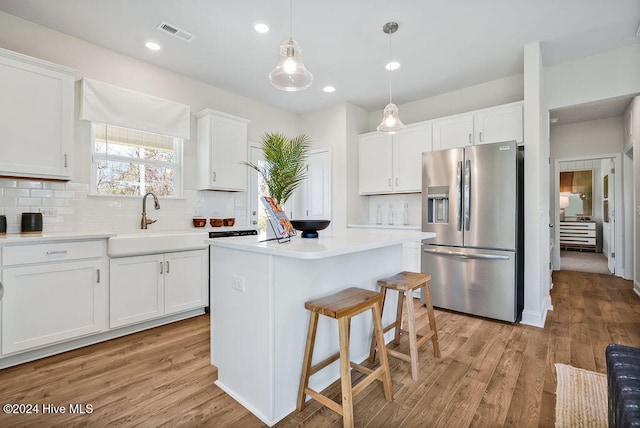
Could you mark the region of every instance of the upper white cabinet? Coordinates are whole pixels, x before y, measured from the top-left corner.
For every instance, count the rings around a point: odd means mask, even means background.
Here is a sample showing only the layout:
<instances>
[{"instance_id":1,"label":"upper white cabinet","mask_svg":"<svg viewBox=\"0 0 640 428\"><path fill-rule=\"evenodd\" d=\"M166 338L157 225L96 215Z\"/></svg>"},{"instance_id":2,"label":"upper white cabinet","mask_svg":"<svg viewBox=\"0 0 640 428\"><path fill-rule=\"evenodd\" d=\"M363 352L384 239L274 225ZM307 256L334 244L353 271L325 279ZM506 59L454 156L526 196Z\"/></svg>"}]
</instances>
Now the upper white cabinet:
<instances>
[{"instance_id":1,"label":"upper white cabinet","mask_svg":"<svg viewBox=\"0 0 640 428\"><path fill-rule=\"evenodd\" d=\"M474 129L475 133L474 144L485 144L499 142L511 141L515 140L518 144L523 142L523 106L522 101L505 105L480 110L474 113Z\"/></svg>"},{"instance_id":2,"label":"upper white cabinet","mask_svg":"<svg viewBox=\"0 0 640 428\"><path fill-rule=\"evenodd\" d=\"M433 121L433 150L441 150L467 146L473 144L473 127L474 123L472 114L462 114L438 119Z\"/></svg>"},{"instance_id":3,"label":"upper white cabinet","mask_svg":"<svg viewBox=\"0 0 640 428\"><path fill-rule=\"evenodd\" d=\"M0 82L2 82L2 96L0 96L0 144L2 155L0 159L0 175L69 180L71 175L70 158L73 145L74 83L76 72L70 69L6 50L0 48Z\"/></svg>"},{"instance_id":4,"label":"upper white cabinet","mask_svg":"<svg viewBox=\"0 0 640 428\"><path fill-rule=\"evenodd\" d=\"M247 167L243 164L247 159L247 130L248 120L206 108L197 114L197 142L198 164L198 188L203 189L234 191L246 191L247 185Z\"/></svg>"},{"instance_id":5,"label":"upper white cabinet","mask_svg":"<svg viewBox=\"0 0 640 428\"><path fill-rule=\"evenodd\" d=\"M477 144L484 144L514 140L518 143L523 143L523 102L517 102L494 107L488 108L467 113L441 118L433 121L433 150L439 150L461 147Z\"/></svg>"},{"instance_id":6,"label":"upper white cabinet","mask_svg":"<svg viewBox=\"0 0 640 428\"><path fill-rule=\"evenodd\" d=\"M360 194L406 193L421 192L421 184L422 153L432 151L432 130L431 123L421 122L407 126L401 131L392 135L376 132L360 135L359 140L359 178Z\"/></svg>"}]
</instances>

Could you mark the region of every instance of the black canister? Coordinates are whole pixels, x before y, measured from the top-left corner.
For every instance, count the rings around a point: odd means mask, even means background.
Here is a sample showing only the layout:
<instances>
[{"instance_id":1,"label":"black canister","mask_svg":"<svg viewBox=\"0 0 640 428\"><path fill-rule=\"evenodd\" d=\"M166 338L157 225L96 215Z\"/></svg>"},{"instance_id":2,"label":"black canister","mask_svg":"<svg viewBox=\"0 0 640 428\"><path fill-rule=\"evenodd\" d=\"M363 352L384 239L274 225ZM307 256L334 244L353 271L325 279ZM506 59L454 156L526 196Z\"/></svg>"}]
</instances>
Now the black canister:
<instances>
[{"instance_id":1,"label":"black canister","mask_svg":"<svg viewBox=\"0 0 640 428\"><path fill-rule=\"evenodd\" d=\"M38 233L42 232L43 228L43 222L42 213L22 213L21 228L21 233Z\"/></svg>"},{"instance_id":2,"label":"black canister","mask_svg":"<svg viewBox=\"0 0 640 428\"><path fill-rule=\"evenodd\" d=\"M6 217L5 215L0 215L0 235L5 235L6 233L7 226Z\"/></svg>"}]
</instances>

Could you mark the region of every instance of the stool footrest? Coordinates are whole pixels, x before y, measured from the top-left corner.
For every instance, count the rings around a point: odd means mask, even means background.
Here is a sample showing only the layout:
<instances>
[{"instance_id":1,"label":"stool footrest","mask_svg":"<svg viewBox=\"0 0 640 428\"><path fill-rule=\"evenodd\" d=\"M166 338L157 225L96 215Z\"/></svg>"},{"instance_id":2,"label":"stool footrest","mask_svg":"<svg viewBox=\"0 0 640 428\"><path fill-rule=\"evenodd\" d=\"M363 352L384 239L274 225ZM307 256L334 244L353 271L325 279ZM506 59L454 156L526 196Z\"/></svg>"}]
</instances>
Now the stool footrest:
<instances>
[{"instance_id":1,"label":"stool footrest","mask_svg":"<svg viewBox=\"0 0 640 428\"><path fill-rule=\"evenodd\" d=\"M310 376L316 373L335 361L339 360L340 356L339 352L318 363L310 368L310 372L309 376Z\"/></svg>"},{"instance_id":2,"label":"stool footrest","mask_svg":"<svg viewBox=\"0 0 640 428\"><path fill-rule=\"evenodd\" d=\"M365 388L376 380L381 378L382 380L385 368L380 365L377 369L373 370L371 374L366 377L355 386L352 388L354 397Z\"/></svg>"},{"instance_id":3,"label":"stool footrest","mask_svg":"<svg viewBox=\"0 0 640 428\"><path fill-rule=\"evenodd\" d=\"M368 375L372 374L374 370L368 368L359 364L352 362L350 362L350 366L355 370L356 370L363 374Z\"/></svg>"},{"instance_id":4,"label":"stool footrest","mask_svg":"<svg viewBox=\"0 0 640 428\"><path fill-rule=\"evenodd\" d=\"M314 399L327 407L328 407L343 417L343 410L342 406L324 395L312 389L307 387L304 391L306 394L310 396Z\"/></svg>"},{"instance_id":5,"label":"stool footrest","mask_svg":"<svg viewBox=\"0 0 640 428\"><path fill-rule=\"evenodd\" d=\"M410 355L391 349L387 348L387 354L396 358L401 359L408 362L411 362L411 358Z\"/></svg>"}]
</instances>

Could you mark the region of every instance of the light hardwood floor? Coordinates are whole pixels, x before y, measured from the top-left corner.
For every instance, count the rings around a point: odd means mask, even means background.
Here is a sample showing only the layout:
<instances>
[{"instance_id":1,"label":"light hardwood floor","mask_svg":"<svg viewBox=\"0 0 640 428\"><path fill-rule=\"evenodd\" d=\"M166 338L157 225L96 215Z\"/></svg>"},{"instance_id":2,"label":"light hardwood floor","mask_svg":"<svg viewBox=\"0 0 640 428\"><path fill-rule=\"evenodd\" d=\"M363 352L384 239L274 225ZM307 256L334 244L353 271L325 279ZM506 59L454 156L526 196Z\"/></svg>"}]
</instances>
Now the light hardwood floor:
<instances>
[{"instance_id":1,"label":"light hardwood floor","mask_svg":"<svg viewBox=\"0 0 640 428\"><path fill-rule=\"evenodd\" d=\"M555 426L555 362L605 373L604 349L610 341L640 347L640 298L633 293L630 282L609 276L563 271L554 274L553 305L544 329L503 323L437 310L436 317L442 355L440 359L434 358L430 342L425 345L420 355L420 373L418 382L412 381L408 364L391 357L394 403L386 402L379 381L355 398L354 408L356 427L378 427ZM39 404L41 413L28 415L11 415L0 413L0 427L140 426L145 427L262 427L262 423L213 384L217 374L215 367L209 365L209 324L208 315L187 320L0 371L0 399L2 403ZM312 400L303 412L294 412L277 426L341 427L341 417ZM92 404L93 412L89 414L69 414L69 404ZM42 404L66 407L66 414L42 414ZM334 383L326 392L335 399L339 399L340 383ZM426 326L426 312L416 304L421 323Z\"/></svg>"}]
</instances>

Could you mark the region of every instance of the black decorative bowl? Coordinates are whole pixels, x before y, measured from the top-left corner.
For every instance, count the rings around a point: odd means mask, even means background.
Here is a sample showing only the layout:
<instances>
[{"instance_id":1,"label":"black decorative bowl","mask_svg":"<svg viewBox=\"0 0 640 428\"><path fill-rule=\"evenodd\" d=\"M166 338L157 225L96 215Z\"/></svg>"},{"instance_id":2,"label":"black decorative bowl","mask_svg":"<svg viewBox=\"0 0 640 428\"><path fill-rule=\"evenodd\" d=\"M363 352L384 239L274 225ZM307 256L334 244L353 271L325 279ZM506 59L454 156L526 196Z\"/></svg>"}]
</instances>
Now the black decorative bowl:
<instances>
[{"instance_id":1,"label":"black decorative bowl","mask_svg":"<svg viewBox=\"0 0 640 428\"><path fill-rule=\"evenodd\" d=\"M318 231L327 228L330 223L330 220L290 220L293 227L297 230L302 232L301 235L302 238L318 238Z\"/></svg>"}]
</instances>

